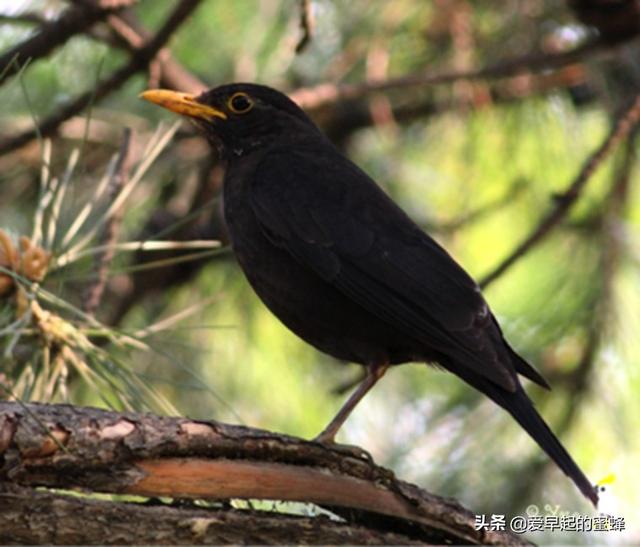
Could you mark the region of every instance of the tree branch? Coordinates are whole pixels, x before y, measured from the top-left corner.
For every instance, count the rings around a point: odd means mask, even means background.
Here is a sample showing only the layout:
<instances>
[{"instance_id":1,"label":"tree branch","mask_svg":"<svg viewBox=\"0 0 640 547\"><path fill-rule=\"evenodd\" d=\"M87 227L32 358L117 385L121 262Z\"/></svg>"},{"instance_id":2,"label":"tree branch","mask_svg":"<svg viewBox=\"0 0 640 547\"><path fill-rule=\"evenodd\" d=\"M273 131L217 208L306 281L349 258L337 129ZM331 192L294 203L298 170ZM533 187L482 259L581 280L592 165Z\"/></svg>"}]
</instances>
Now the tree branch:
<instances>
[{"instance_id":1,"label":"tree branch","mask_svg":"<svg viewBox=\"0 0 640 547\"><path fill-rule=\"evenodd\" d=\"M133 544L137 545L178 544L290 544L294 539L297 544L325 543L329 544L420 545L424 543L399 533L377 531L361 525L276 512L242 510L229 508L200 508L196 506L131 503L117 503L39 491L0 483L0 543L72 545Z\"/></svg>"},{"instance_id":2,"label":"tree branch","mask_svg":"<svg viewBox=\"0 0 640 547\"><path fill-rule=\"evenodd\" d=\"M571 393L571 398L565 405L555 424L554 430L561 439L566 435L580 414L590 390L599 354L604 344L608 342L614 330L616 311L616 300L613 296L615 279L620 267L623 238L620 233L620 225L629 197L631 175L636 159L636 140L632 134L625 144L624 156L619 167L615 170L610 191L598 220L598 228L600 232L599 256L597 288L589 304L590 313L588 322L584 327L588 336L574 369L557 372L546 376L554 387L560 387ZM536 458L527 468L528 472L517 485L512 495L512 499L521 499L530 496L532 492L538 492L543 482L540 477L549 466L549 460Z\"/></svg>"},{"instance_id":3,"label":"tree branch","mask_svg":"<svg viewBox=\"0 0 640 547\"><path fill-rule=\"evenodd\" d=\"M73 100L64 104L61 108L39 123L37 129L32 129L10 138L0 141L0 154L5 154L19 148L38 136L38 134L45 136L51 135L64 121L77 114L93 102L99 101L117 89L136 73L145 69L157 53L184 21L198 6L202 0L181 0L157 34L135 53L127 64L114 72L109 78L100 82L95 89L84 93Z\"/></svg>"},{"instance_id":4,"label":"tree branch","mask_svg":"<svg viewBox=\"0 0 640 547\"><path fill-rule=\"evenodd\" d=\"M25 493L24 488L47 487L144 496L179 498L289 500L320 505L341 515L348 526L365 527L377 534L403 534L413 541L438 543L527 544L523 539L505 532L475 531L475 515L453 501L438 497L395 478L391 472L352 452L255 429L212 422L108 411L64 405L46 405L0 402L0 488L0 507L9 504L8 499ZM23 530L31 512L25 509L17 520L11 511L0 510L0 540L7 539L2 534ZM330 542L321 532L325 518L313 520L319 534L315 541ZM43 500L32 495L32 503L53 503L52 497ZM227 543L223 531L214 540ZM217 520L215 511L202 518ZM279 518L268 512L267 519ZM76 542L85 543L88 535Z\"/></svg>"},{"instance_id":5,"label":"tree branch","mask_svg":"<svg viewBox=\"0 0 640 547\"><path fill-rule=\"evenodd\" d=\"M163 87L168 87L185 91L194 92L205 91L208 87L199 78L186 69L171 55L170 51L166 48L157 58L161 71L159 84ZM131 12L127 12L120 15L112 15L107 18L107 23L115 39L111 41L116 43L117 47L121 47L132 53L144 46L144 41L150 39L150 33L142 27Z\"/></svg>"},{"instance_id":6,"label":"tree branch","mask_svg":"<svg viewBox=\"0 0 640 547\"><path fill-rule=\"evenodd\" d=\"M109 268L115 255L115 245L117 241L123 217L123 210L122 206L113 212L107 221L100 235L99 244L104 246L103 252L97 255L94 260L94 272L96 276L90 285L86 288L82 306L84 312L90 315L94 315L100 304L108 278ZM129 152L131 140L131 128L125 128L121 145L108 186L110 206L117 197L129 178Z\"/></svg>"},{"instance_id":7,"label":"tree branch","mask_svg":"<svg viewBox=\"0 0 640 547\"><path fill-rule=\"evenodd\" d=\"M295 52L299 54L299 53L303 52L310 42L313 36L315 23L313 13L313 8L311 0L300 0L300 27L303 33L301 38L295 48Z\"/></svg>"},{"instance_id":8,"label":"tree branch","mask_svg":"<svg viewBox=\"0 0 640 547\"><path fill-rule=\"evenodd\" d=\"M532 72L549 69L557 69L578 62L591 55L606 49L605 45L597 41L589 41L583 45L568 51L557 53L540 53L536 52L504 60L475 70L465 71L455 70L439 72L413 74L400 77L376 81L376 80L351 84L322 84L314 87L300 88L289 94L303 109L314 110L331 103L346 99L356 98L377 91L388 91L393 89L449 83L462 80L494 79L511 76L524 72Z\"/></svg>"},{"instance_id":9,"label":"tree branch","mask_svg":"<svg viewBox=\"0 0 640 547\"><path fill-rule=\"evenodd\" d=\"M50 22L41 14L35 11L31 12L27 11L14 15L0 14L0 23L4 24L21 25L34 25L34 24L42 26Z\"/></svg>"},{"instance_id":10,"label":"tree branch","mask_svg":"<svg viewBox=\"0 0 640 547\"><path fill-rule=\"evenodd\" d=\"M609 156L619 143L625 139L640 121L640 94L635 97L630 106L618 119L603 142L589 157L575 178L564 192L555 197L555 206L539 222L532 232L497 266L481 280L479 284L482 288L486 288L523 256L547 236L555 226L565 218L573 204L577 201L585 185L605 159Z\"/></svg>"},{"instance_id":11,"label":"tree branch","mask_svg":"<svg viewBox=\"0 0 640 547\"><path fill-rule=\"evenodd\" d=\"M69 7L57 20L44 23L36 34L0 55L0 85L19 72L20 68L25 62L43 57L75 35L86 31L88 27L105 18L110 14L134 3L137 0L113 0L113 1Z\"/></svg>"}]
</instances>

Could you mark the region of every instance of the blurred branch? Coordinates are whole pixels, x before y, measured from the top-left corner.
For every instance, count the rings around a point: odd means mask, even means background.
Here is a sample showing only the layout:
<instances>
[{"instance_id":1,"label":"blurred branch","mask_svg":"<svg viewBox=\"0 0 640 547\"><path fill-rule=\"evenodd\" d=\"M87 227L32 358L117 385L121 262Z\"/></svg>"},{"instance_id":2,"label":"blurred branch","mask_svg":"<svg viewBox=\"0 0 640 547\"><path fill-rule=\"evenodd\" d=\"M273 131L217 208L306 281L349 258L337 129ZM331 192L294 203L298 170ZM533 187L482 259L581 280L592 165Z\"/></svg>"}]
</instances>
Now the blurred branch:
<instances>
[{"instance_id":1,"label":"blurred branch","mask_svg":"<svg viewBox=\"0 0 640 547\"><path fill-rule=\"evenodd\" d=\"M122 217L122 209L118 208L112 213L104 227L99 244L104 246L102 253L95 257L95 268L96 278L87 289L83 305L83 311L88 314L93 315L100 303L106 284L109 267L115 255L115 244L117 240ZM127 161L129 157L129 150L131 138L131 132L130 128L125 128L120 150L116 159L112 176L108 184L109 197L112 203L120 193L128 177Z\"/></svg>"},{"instance_id":2,"label":"blurred branch","mask_svg":"<svg viewBox=\"0 0 640 547\"><path fill-rule=\"evenodd\" d=\"M108 16L106 22L111 34L106 36L94 32L94 37L106 42L115 47L121 48L132 53L144 46L145 41L149 40L151 35L137 20L133 11L128 11L121 14ZM194 92L204 90L208 87L196 76L187 70L175 60L168 49L163 48L159 53L156 59L160 69L160 86ZM75 2L80 0L71 0Z\"/></svg>"},{"instance_id":3,"label":"blurred branch","mask_svg":"<svg viewBox=\"0 0 640 547\"><path fill-rule=\"evenodd\" d=\"M496 267L479 282L480 286L485 288L492 283L518 260L545 238L557 224L565 218L572 206L579 197L587 182L606 158L608 157L621 141L628 137L630 133L640 121L640 94L634 98L630 107L620 116L603 142L589 157L576 177L564 192L555 196L555 205L547 215L543 217L531 233Z\"/></svg>"},{"instance_id":4,"label":"blurred branch","mask_svg":"<svg viewBox=\"0 0 640 547\"><path fill-rule=\"evenodd\" d=\"M92 38L116 48L123 49L132 53L144 46L145 41L152 36L135 19L134 12L126 11L116 15L112 13L107 16L105 22L107 28L97 27L79 29ZM173 58L169 50L163 49L158 60L161 67L161 86L194 92L208 88L198 77L188 71ZM0 14L0 23L19 24L36 24L43 25L51 22L36 12L24 12L16 15L6 15ZM79 10L85 6L88 0L69 0Z\"/></svg>"},{"instance_id":5,"label":"blurred branch","mask_svg":"<svg viewBox=\"0 0 640 547\"><path fill-rule=\"evenodd\" d=\"M290 93L290 97L302 107L308 110L313 110L330 103L362 96L377 91L385 91L410 87L450 83L462 80L493 79L511 76L524 72L529 72L560 68L581 61L590 56L607 48L604 44L598 41L590 41L570 51L555 53L533 53L501 61L476 70L464 71L457 70L422 74L414 74L401 77L377 81L370 81L353 84L322 84L314 87L300 88Z\"/></svg>"},{"instance_id":6,"label":"blurred branch","mask_svg":"<svg viewBox=\"0 0 640 547\"><path fill-rule=\"evenodd\" d=\"M509 187L503 196L499 197L460 216L451 220L438 223L435 222L430 224L426 229L444 233L452 233L468 225L479 221L500 210L514 201L523 191L527 185L527 181L523 179L517 178Z\"/></svg>"},{"instance_id":7,"label":"blurred branch","mask_svg":"<svg viewBox=\"0 0 640 547\"><path fill-rule=\"evenodd\" d=\"M575 85L585 85L586 75L580 65L571 65L558 70L551 74L541 74L516 77L484 87L480 93L469 93L462 96L437 101L429 97L416 101L391 104L391 117L394 123L411 123L420 118L432 117L451 111L465 112L522 101L532 96L540 96L560 90L570 91ZM344 143L356 130L371 126L375 123L366 98L347 100L334 104L332 108L325 108L314 113L314 119L323 129L329 138L340 148L344 148Z\"/></svg>"},{"instance_id":8,"label":"blurred branch","mask_svg":"<svg viewBox=\"0 0 640 547\"><path fill-rule=\"evenodd\" d=\"M52 134L64 121L77 114L93 102L97 102L116 90L138 72L145 69L172 35L203 0L181 0L159 31L142 47L135 52L127 64L114 72L110 77L100 82L94 90L88 91L71 101L66 103L58 110L39 123L37 128L26 131L18 135L0 141L0 154L5 154L19 148L38 136L47 136Z\"/></svg>"},{"instance_id":9,"label":"blurred branch","mask_svg":"<svg viewBox=\"0 0 640 547\"><path fill-rule=\"evenodd\" d=\"M350 378L343 381L335 385L331 389L331 393L335 395L344 395L350 392L354 388L360 384L365 379L367 374L365 369L358 367L358 371L355 375Z\"/></svg>"},{"instance_id":10,"label":"blurred branch","mask_svg":"<svg viewBox=\"0 0 640 547\"><path fill-rule=\"evenodd\" d=\"M31 25L35 24L40 25L44 25L50 23L44 16L37 12L21 12L21 13L13 15L0 14L0 23L5 24L26 24Z\"/></svg>"},{"instance_id":11,"label":"blurred branch","mask_svg":"<svg viewBox=\"0 0 640 547\"><path fill-rule=\"evenodd\" d=\"M224 173L216 154L210 153L204 157L198 173L195 193L180 199L183 203L178 209L171 205L155 210L145 224L138 236L139 240L151 240L170 235L174 241L187 241L196 239L220 240L223 245L228 243L228 236L222 215L222 208L219 198ZM126 288L110 294L113 311L107 322L112 325L117 325L130 309L151 293L159 293L190 283L202 268L210 264L215 260L228 260L228 255L222 253L214 256L209 255L187 261L179 260L182 254L172 251L158 256L169 259L162 268L157 268L153 276L147 275L145 268L149 265L148 256L141 252L135 254L131 266L130 284ZM172 198L186 192L187 185L176 180L176 188ZM178 260L170 261L171 257Z\"/></svg>"},{"instance_id":12,"label":"blurred branch","mask_svg":"<svg viewBox=\"0 0 640 547\"><path fill-rule=\"evenodd\" d=\"M600 280L591 309L587 343L582 358L574 370L560 378L579 398L587 391L588 382L598 351L610 330L615 314L613 306L615 300L613 294L615 278L620 264L624 238L620 232L624 211L628 203L631 174L637 158L635 134L626 142L622 163L614 173L612 186L602 212L600 225L601 237L599 266L597 270L600 274ZM560 433L567 430L575 414L577 405L572 404L567 407L567 413L557 428Z\"/></svg>"},{"instance_id":13,"label":"blurred branch","mask_svg":"<svg viewBox=\"0 0 640 547\"><path fill-rule=\"evenodd\" d=\"M12 493L30 494L36 503L38 494L25 488L61 488L142 496L179 498L287 500L338 508L345 524L370 529L377 533L397 533L405 535L400 542L526 545L526 540L503 531L475 530L475 515L452 500L441 498L395 478L391 472L338 446L332 447L255 429L218 423L131 413L122 413L63 405L42 405L0 401L0 540L6 541L14 530L32 535L37 527L24 525L39 518L29 506L17 516L10 510ZM200 524L187 521L193 540L208 530L215 513L210 513ZM237 530L237 521L223 528L211 540L228 544L226 533L235 530L236 536L247 538L247 529ZM317 542L328 543L322 531L323 524L331 519L321 516L312 520ZM78 520L85 511L79 509L76 519L72 511L65 516L79 533ZM81 535L79 543L92 543L92 536ZM61 522L55 522L54 533L67 527ZM142 510L143 505L132 504L130 511ZM111 508L122 507L113 501Z\"/></svg>"},{"instance_id":14,"label":"blurred branch","mask_svg":"<svg viewBox=\"0 0 640 547\"><path fill-rule=\"evenodd\" d=\"M615 279L620 263L623 241L619 232L625 208L628 202L631 173L637 157L635 149L636 144L635 133L627 141L621 165L614 172L612 186L599 219L599 226L601 241L598 247L600 251L598 272L599 276L598 287L589 306L592 311L589 315L590 320L587 326L587 340L577 364L571 371L553 375L547 374L550 383L555 386L561 385L568 393L570 397L565 405L561 416L557 419L554 429L559 437L566 435L580 412L581 406L589 392L590 383L601 347L613 330L611 325L615 315L614 303L615 299L613 294ZM517 483L511 497L515 500L525 499L542 484L540 476L550 465L547 459L538 459L528 467L528 473L522 475L522 480Z\"/></svg>"},{"instance_id":15,"label":"blurred branch","mask_svg":"<svg viewBox=\"0 0 640 547\"><path fill-rule=\"evenodd\" d=\"M296 53L300 53L307 47L311 40L313 35L315 23L314 21L313 12L312 0L300 0L300 27L303 31L303 35L296 46L295 51Z\"/></svg>"},{"instance_id":16,"label":"blurred branch","mask_svg":"<svg viewBox=\"0 0 640 547\"><path fill-rule=\"evenodd\" d=\"M43 57L75 35L86 31L88 27L105 18L110 14L136 2L138 0L103 0L94 4L83 3L83 5L70 7L56 20L44 23L36 34L6 51L0 57L0 85L19 72L20 68L25 62Z\"/></svg>"}]
</instances>

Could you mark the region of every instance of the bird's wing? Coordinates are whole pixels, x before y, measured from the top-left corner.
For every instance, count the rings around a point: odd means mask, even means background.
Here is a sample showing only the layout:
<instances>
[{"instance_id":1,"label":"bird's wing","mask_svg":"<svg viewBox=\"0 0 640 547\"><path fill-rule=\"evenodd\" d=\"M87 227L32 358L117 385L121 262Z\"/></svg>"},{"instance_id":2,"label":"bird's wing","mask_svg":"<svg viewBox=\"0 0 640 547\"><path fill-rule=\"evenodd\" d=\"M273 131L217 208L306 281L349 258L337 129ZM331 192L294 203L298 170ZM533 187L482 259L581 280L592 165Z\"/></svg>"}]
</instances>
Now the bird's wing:
<instances>
[{"instance_id":1,"label":"bird's wing","mask_svg":"<svg viewBox=\"0 0 640 547\"><path fill-rule=\"evenodd\" d=\"M320 147L276 150L266 155L256 171L251 188L251 206L266 235L275 244L285 249L300 262L372 313L425 344L430 349L447 356L509 391L515 391L517 383L514 366L497 324L474 281L436 242L418 228L396 204L360 169L327 145Z\"/></svg>"}]
</instances>

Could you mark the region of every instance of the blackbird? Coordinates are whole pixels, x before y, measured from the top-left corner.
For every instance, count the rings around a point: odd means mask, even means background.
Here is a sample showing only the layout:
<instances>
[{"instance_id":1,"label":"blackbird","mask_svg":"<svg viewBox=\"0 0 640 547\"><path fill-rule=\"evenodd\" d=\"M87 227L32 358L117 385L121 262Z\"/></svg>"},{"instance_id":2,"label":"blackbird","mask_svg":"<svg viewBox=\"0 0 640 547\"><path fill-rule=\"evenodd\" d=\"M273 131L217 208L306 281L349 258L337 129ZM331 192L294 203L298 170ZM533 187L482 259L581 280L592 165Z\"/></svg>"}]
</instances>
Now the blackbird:
<instances>
[{"instance_id":1,"label":"blackbird","mask_svg":"<svg viewBox=\"0 0 640 547\"><path fill-rule=\"evenodd\" d=\"M366 366L367 376L322 433L315 440L334 443L334 436L355 406L392 365L410 362L439 364L507 410L592 503L597 505L598 493L532 405L520 382L518 374L545 388L550 388L541 375L511 348L475 282L440 245L420 229L370 177L335 148L302 109L281 92L258 84L236 83L216 87L197 96L169 90L149 90L141 94L144 99L192 119L225 161L224 214L237 260L252 287L267 307L293 332L319 350L337 358Z\"/></svg>"}]
</instances>

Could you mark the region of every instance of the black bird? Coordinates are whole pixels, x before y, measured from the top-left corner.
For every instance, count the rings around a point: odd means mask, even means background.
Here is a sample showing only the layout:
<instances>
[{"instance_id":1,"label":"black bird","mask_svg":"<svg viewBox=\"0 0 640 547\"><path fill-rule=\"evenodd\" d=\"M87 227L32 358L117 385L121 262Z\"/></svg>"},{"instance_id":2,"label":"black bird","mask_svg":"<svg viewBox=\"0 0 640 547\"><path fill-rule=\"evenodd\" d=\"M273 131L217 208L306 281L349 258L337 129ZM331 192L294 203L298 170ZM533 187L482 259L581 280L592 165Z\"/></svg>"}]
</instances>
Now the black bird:
<instances>
[{"instance_id":1,"label":"black bird","mask_svg":"<svg viewBox=\"0 0 640 547\"><path fill-rule=\"evenodd\" d=\"M550 388L542 376L510 347L475 282L438 243L420 229L369 176L337 150L299 106L282 93L268 87L254 84L236 83L217 87L197 96L168 90L148 90L141 97L193 120L227 163L224 181L224 212L235 254L250 284L269 309L291 330L314 347L339 359L367 366L367 377L316 440L333 443L336 433L361 398L382 377L389 366L412 361L439 364L507 410L595 506L598 500L598 493L543 420L522 387L518 374L546 388Z\"/></svg>"}]
</instances>

